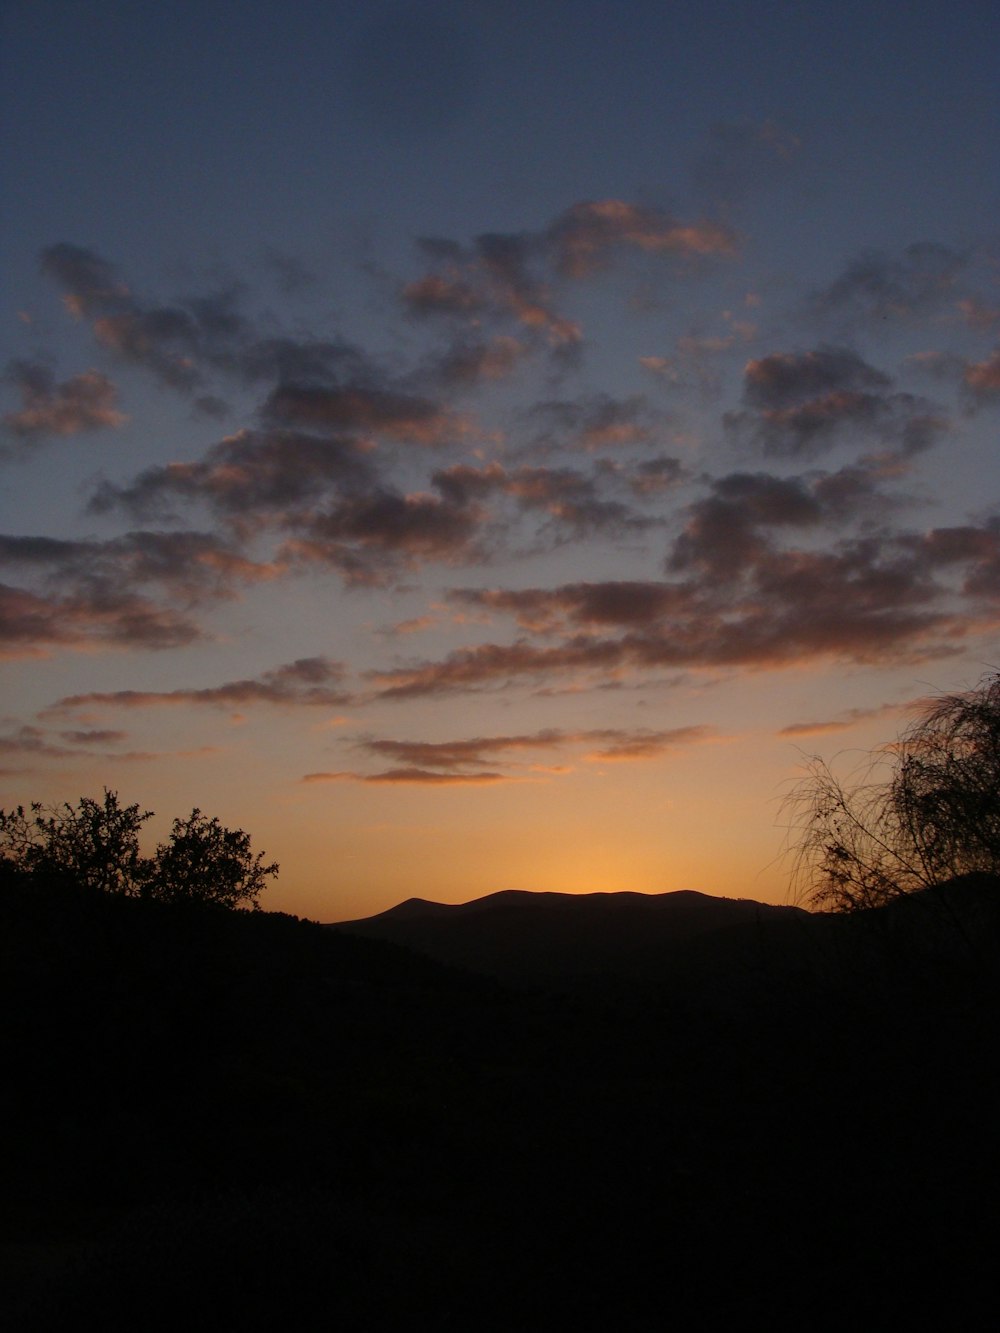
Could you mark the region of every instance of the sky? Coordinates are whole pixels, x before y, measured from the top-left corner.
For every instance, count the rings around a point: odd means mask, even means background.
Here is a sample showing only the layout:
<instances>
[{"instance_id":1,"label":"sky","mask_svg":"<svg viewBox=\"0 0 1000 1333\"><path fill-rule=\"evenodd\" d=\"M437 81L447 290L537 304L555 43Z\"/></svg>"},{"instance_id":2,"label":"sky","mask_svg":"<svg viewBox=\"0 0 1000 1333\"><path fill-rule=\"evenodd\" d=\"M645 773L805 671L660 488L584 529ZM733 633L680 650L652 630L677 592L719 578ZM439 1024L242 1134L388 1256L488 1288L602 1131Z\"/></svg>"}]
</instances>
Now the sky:
<instances>
[{"instance_id":1,"label":"sky","mask_svg":"<svg viewBox=\"0 0 1000 1333\"><path fill-rule=\"evenodd\" d=\"M787 796L813 754L849 771L869 749L892 740L929 695L969 688L1000 661L1000 142L999 17L994 3L555 1L373 2L7 0L2 11L0 485L0 807L99 796L105 787L157 814L146 827L154 842L194 806L242 829L282 868L262 905L329 922L375 913L413 895L453 903L507 888L569 892L690 890L783 902L789 891Z\"/></svg>"}]
</instances>

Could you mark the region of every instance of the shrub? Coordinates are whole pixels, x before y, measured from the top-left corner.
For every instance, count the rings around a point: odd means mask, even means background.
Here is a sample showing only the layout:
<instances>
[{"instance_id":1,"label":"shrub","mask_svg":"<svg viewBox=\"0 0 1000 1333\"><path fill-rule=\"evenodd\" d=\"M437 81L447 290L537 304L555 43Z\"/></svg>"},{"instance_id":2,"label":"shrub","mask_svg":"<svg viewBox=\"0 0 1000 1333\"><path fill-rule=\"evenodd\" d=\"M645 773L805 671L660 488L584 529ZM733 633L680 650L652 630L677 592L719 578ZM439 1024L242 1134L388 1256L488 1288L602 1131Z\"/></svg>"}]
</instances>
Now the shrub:
<instances>
[{"instance_id":1,"label":"shrub","mask_svg":"<svg viewBox=\"0 0 1000 1333\"><path fill-rule=\"evenodd\" d=\"M138 892L146 870L139 849L139 834L143 823L153 815L149 810L141 812L138 805L121 807L117 793L106 791L102 802L83 796L75 807L67 803L50 808L33 801L28 814L21 805L9 812L0 809L0 857L24 872L41 877L71 879L90 888L131 895Z\"/></svg>"},{"instance_id":2,"label":"shrub","mask_svg":"<svg viewBox=\"0 0 1000 1333\"><path fill-rule=\"evenodd\" d=\"M893 898L970 873L1000 874L1000 673L992 673L973 690L934 700L896 742L874 753L861 781L844 786L822 759L812 759L807 775L792 793L794 880L799 896L819 907L844 911L881 905Z\"/></svg>"},{"instance_id":3,"label":"shrub","mask_svg":"<svg viewBox=\"0 0 1000 1333\"><path fill-rule=\"evenodd\" d=\"M242 830L231 830L222 826L217 818L207 818L196 807L186 820L175 818L169 842L158 846L148 865L149 877L144 889L150 896L170 902L189 900L209 901L229 907L248 905L255 907L267 877L278 875L278 863L263 864L263 853L252 854L250 835Z\"/></svg>"}]
</instances>

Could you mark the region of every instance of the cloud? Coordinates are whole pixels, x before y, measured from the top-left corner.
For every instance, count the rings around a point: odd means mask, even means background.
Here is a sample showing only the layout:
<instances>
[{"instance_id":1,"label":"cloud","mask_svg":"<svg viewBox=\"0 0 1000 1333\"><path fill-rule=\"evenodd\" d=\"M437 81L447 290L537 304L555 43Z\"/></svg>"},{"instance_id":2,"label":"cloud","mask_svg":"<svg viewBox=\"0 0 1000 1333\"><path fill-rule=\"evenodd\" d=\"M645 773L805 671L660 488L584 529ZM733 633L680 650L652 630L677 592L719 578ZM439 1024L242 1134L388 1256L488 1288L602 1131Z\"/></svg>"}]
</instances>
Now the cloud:
<instances>
[{"instance_id":1,"label":"cloud","mask_svg":"<svg viewBox=\"0 0 1000 1333\"><path fill-rule=\"evenodd\" d=\"M603 530L619 531L648 527L653 521L638 516L626 505L599 497L595 479L570 468L555 469L522 467L515 470L508 478L507 493L515 497L524 508L540 510L556 522L569 528L575 537Z\"/></svg>"},{"instance_id":2,"label":"cloud","mask_svg":"<svg viewBox=\"0 0 1000 1333\"><path fill-rule=\"evenodd\" d=\"M970 363L965 367L963 378L965 388L972 399L979 405L1000 401L1000 347L983 361Z\"/></svg>"},{"instance_id":3,"label":"cloud","mask_svg":"<svg viewBox=\"0 0 1000 1333\"><path fill-rule=\"evenodd\" d=\"M299 659L262 673L259 677L231 681L218 686L157 691L126 690L107 692L94 692L65 696L47 709L47 713L63 713L83 707L101 706L130 708L192 705L230 708L261 705L322 707L339 706L351 701L342 684L346 669L341 664L323 656Z\"/></svg>"},{"instance_id":4,"label":"cloud","mask_svg":"<svg viewBox=\"0 0 1000 1333\"><path fill-rule=\"evenodd\" d=\"M647 444L654 440L662 420L650 407L644 395L637 395L626 398L616 398L606 394L593 394L574 399L554 399L536 403L524 415L524 421L532 436L528 449L534 457L541 451L555 452L567 449L581 449L587 451Z\"/></svg>"},{"instance_id":5,"label":"cloud","mask_svg":"<svg viewBox=\"0 0 1000 1333\"><path fill-rule=\"evenodd\" d=\"M555 589L456 589L448 599L460 605L512 615L523 628L536 633L550 633L571 624L587 627L645 625L680 609L687 601L684 589L672 583L643 581L607 581L596 583L583 582L564 585Z\"/></svg>"},{"instance_id":6,"label":"cloud","mask_svg":"<svg viewBox=\"0 0 1000 1333\"><path fill-rule=\"evenodd\" d=\"M321 339L305 336L295 337L283 336L259 337L228 350L225 355L215 356L219 368L229 370L247 383L272 382L276 384L291 383L335 383L339 381L362 382L377 374L368 357L354 344L342 339Z\"/></svg>"},{"instance_id":7,"label":"cloud","mask_svg":"<svg viewBox=\"0 0 1000 1333\"><path fill-rule=\"evenodd\" d=\"M434 446L459 440L469 431L469 422L430 399L388 389L355 385L333 388L318 385L284 384L275 389L262 406L261 414L265 422L286 428L380 435L405 442Z\"/></svg>"},{"instance_id":8,"label":"cloud","mask_svg":"<svg viewBox=\"0 0 1000 1333\"><path fill-rule=\"evenodd\" d=\"M565 350L581 342L581 328L557 312L553 305L552 284L578 281L610 266L622 253L639 252L687 266L710 259L732 257L737 251L737 237L726 225L706 219L683 222L661 210L615 199L577 202L537 232L481 233L467 246L446 238L424 238L418 247L433 266L431 271L405 285L400 292L405 308L417 318L443 317L452 321L512 320L524 330L542 335L551 347Z\"/></svg>"},{"instance_id":9,"label":"cloud","mask_svg":"<svg viewBox=\"0 0 1000 1333\"><path fill-rule=\"evenodd\" d=\"M898 441L904 453L913 453L928 447L944 431L946 423L925 401L908 394L893 395L889 398L847 391L836 391L795 407L768 410L756 416L745 413L726 413L725 427L738 438L747 439L769 456L793 456L814 453L857 436L872 436L890 443Z\"/></svg>"},{"instance_id":10,"label":"cloud","mask_svg":"<svg viewBox=\"0 0 1000 1333\"><path fill-rule=\"evenodd\" d=\"M378 785L382 784L421 785L488 785L511 780L506 775L494 772L480 772L469 774L434 771L415 768L399 768L372 774L351 771L321 772L306 774L301 781L305 783L317 783L347 781Z\"/></svg>"},{"instance_id":11,"label":"cloud","mask_svg":"<svg viewBox=\"0 0 1000 1333\"><path fill-rule=\"evenodd\" d=\"M695 507L693 528L675 548L670 564L678 579L654 582L576 583L550 589L463 589L450 594L457 604L512 616L527 634L510 643L487 642L455 650L441 660L415 661L371 674L379 698L400 699L507 687L516 681L606 683L664 668L782 667L824 660L895 665L930 660L959 651L963 639L995 626L1000 587L1000 519L978 526L842 539L831 550L778 545L776 532L814 520L808 496L756 483L749 491L751 506L768 522L749 523L736 534L704 522L705 510Z\"/></svg>"},{"instance_id":12,"label":"cloud","mask_svg":"<svg viewBox=\"0 0 1000 1333\"><path fill-rule=\"evenodd\" d=\"M131 310L100 317L93 322L94 333L99 343L118 354L125 360L142 366L176 389L192 391L204 382L195 362L199 339L197 325L187 312L167 308L145 311Z\"/></svg>"},{"instance_id":13,"label":"cloud","mask_svg":"<svg viewBox=\"0 0 1000 1333\"><path fill-rule=\"evenodd\" d=\"M477 507L455 502L449 497L420 492L403 495L379 488L375 493L348 497L327 509L300 516L295 523L298 534L283 545L278 556L298 565L325 564L338 569L350 583L377 585L385 582L401 567L413 566L428 560L452 562L481 559L484 553L476 548L482 515Z\"/></svg>"},{"instance_id":14,"label":"cloud","mask_svg":"<svg viewBox=\"0 0 1000 1333\"><path fill-rule=\"evenodd\" d=\"M131 298L128 288L119 277L111 264L91 250L67 243L59 243L43 249L40 256L40 264L42 271L53 278L64 291L64 301L73 314L79 317L90 317L123 307Z\"/></svg>"},{"instance_id":15,"label":"cloud","mask_svg":"<svg viewBox=\"0 0 1000 1333\"><path fill-rule=\"evenodd\" d=\"M433 273L409 283L403 288L402 297L411 314L422 317L435 315L456 316L475 315L487 309L489 304L486 294L478 290L474 284L459 278L454 270L444 275Z\"/></svg>"},{"instance_id":16,"label":"cloud","mask_svg":"<svg viewBox=\"0 0 1000 1333\"><path fill-rule=\"evenodd\" d=\"M591 638L580 636L553 648L539 648L522 639L511 645L483 644L454 651L441 661L420 663L371 673L370 677L376 686L376 698L399 701L420 697L501 687L520 677L554 676L571 670L612 671L626 663L621 644L610 641L600 643Z\"/></svg>"},{"instance_id":17,"label":"cloud","mask_svg":"<svg viewBox=\"0 0 1000 1333\"><path fill-rule=\"evenodd\" d=\"M564 733L554 730L546 730L530 735L515 735L472 738L440 742L402 741L387 739L366 739L357 743L359 747L376 756L396 760L409 767L458 770L471 766L488 766L504 753L528 749L549 748L562 742Z\"/></svg>"},{"instance_id":18,"label":"cloud","mask_svg":"<svg viewBox=\"0 0 1000 1333\"><path fill-rule=\"evenodd\" d=\"M746 320L734 318L732 311L727 310L723 312L726 330L723 334L694 331L678 336L671 356L649 355L638 357L638 363L643 369L669 384L674 389L697 391L705 402L717 402L723 388L722 358L734 349L753 340L758 332L757 325Z\"/></svg>"},{"instance_id":19,"label":"cloud","mask_svg":"<svg viewBox=\"0 0 1000 1333\"><path fill-rule=\"evenodd\" d=\"M733 473L710 481L710 495L692 503L687 509L687 521L668 558L668 569L675 572L697 567L714 575L736 576L740 570L750 570L755 561L768 558L776 529L812 529L822 525L840 527L845 521L881 514L895 503L881 488L882 475L875 462L807 476L778 477L768 473Z\"/></svg>"},{"instance_id":20,"label":"cloud","mask_svg":"<svg viewBox=\"0 0 1000 1333\"><path fill-rule=\"evenodd\" d=\"M264 337L240 309L241 289L237 284L207 294L191 295L164 304L133 291L109 261L92 251L66 242L44 248L40 257L41 269L62 289L64 302L73 315L89 322L97 342L126 362L140 367L171 388L204 398L205 377L211 372L223 373L249 385L259 382L331 384L341 379L357 383L379 375L362 350L346 340L268 333Z\"/></svg>"},{"instance_id":21,"label":"cloud","mask_svg":"<svg viewBox=\"0 0 1000 1333\"><path fill-rule=\"evenodd\" d=\"M890 393L891 380L848 348L824 347L803 353L774 354L748 362L744 374L744 409L724 413L724 427L731 438L774 456L795 456L817 452L848 439L871 437L907 457L932 445L948 424L928 400L906 393Z\"/></svg>"},{"instance_id":22,"label":"cloud","mask_svg":"<svg viewBox=\"0 0 1000 1333\"><path fill-rule=\"evenodd\" d=\"M566 277L581 278L607 266L617 250L632 249L686 260L734 256L737 250L737 239L732 230L723 224L706 220L684 223L661 210L612 199L577 203L553 221L544 234L544 243L551 253L557 272Z\"/></svg>"},{"instance_id":23,"label":"cloud","mask_svg":"<svg viewBox=\"0 0 1000 1333\"><path fill-rule=\"evenodd\" d=\"M467 249L456 243L429 237L418 244L423 254L437 264L437 269L403 286L401 297L407 312L417 317L480 322L484 317L503 322L512 320L524 331L543 335L553 348L572 346L581 340L580 328L554 311L544 271L539 267L539 238L528 234L483 234Z\"/></svg>"},{"instance_id":24,"label":"cloud","mask_svg":"<svg viewBox=\"0 0 1000 1333\"><path fill-rule=\"evenodd\" d=\"M1000 328L1000 306L989 304L977 296L974 296L957 301L957 306L967 326L978 331L987 332Z\"/></svg>"},{"instance_id":25,"label":"cloud","mask_svg":"<svg viewBox=\"0 0 1000 1333\"><path fill-rule=\"evenodd\" d=\"M522 341L507 335L499 335L487 341L477 339L455 340L445 352L433 360L425 372L427 378L447 389L462 389L471 388L483 383L503 380L510 376L518 365L528 355L528 349Z\"/></svg>"},{"instance_id":26,"label":"cloud","mask_svg":"<svg viewBox=\"0 0 1000 1333\"><path fill-rule=\"evenodd\" d=\"M64 758L77 753L65 745L54 744L43 730L35 726L25 724L5 733L0 733L0 758L14 757L34 759L41 758Z\"/></svg>"},{"instance_id":27,"label":"cloud","mask_svg":"<svg viewBox=\"0 0 1000 1333\"><path fill-rule=\"evenodd\" d=\"M101 513L120 506L142 517L170 516L177 501L204 503L217 514L226 518L255 520L266 514L279 515L289 508L308 502L314 504L327 492L352 492L375 486L376 470L366 450L350 439L283 431L249 431L243 430L211 447L202 460L190 463L174 463L145 470L129 485L121 487L103 483L90 501L91 512Z\"/></svg>"},{"instance_id":28,"label":"cloud","mask_svg":"<svg viewBox=\"0 0 1000 1333\"><path fill-rule=\"evenodd\" d=\"M602 761L633 761L657 758L679 747L692 744L699 744L716 737L714 730L708 726L691 725L664 730L642 729L600 729L579 733L581 739L596 746L587 758Z\"/></svg>"},{"instance_id":29,"label":"cloud","mask_svg":"<svg viewBox=\"0 0 1000 1333\"><path fill-rule=\"evenodd\" d=\"M443 495L462 505L494 496L504 496L513 500L521 512L542 512L552 527L564 529L567 537L577 537L601 531L617 532L648 527L655 521L644 517L621 502L605 498L600 493L602 485L617 479L614 469L599 469L589 476L573 468L521 467L510 470L495 462L479 468L461 464L434 474L434 483Z\"/></svg>"},{"instance_id":30,"label":"cloud","mask_svg":"<svg viewBox=\"0 0 1000 1333\"><path fill-rule=\"evenodd\" d=\"M16 757L24 760L53 759L60 760L82 758L106 757L106 747L116 745L127 738L127 733L119 730L101 729L60 731L55 738L50 733L35 725L25 724L0 734L0 758ZM115 751L113 757L120 760L130 760L147 756ZM96 753L93 747L99 747Z\"/></svg>"},{"instance_id":31,"label":"cloud","mask_svg":"<svg viewBox=\"0 0 1000 1333\"><path fill-rule=\"evenodd\" d=\"M836 280L814 294L809 303L812 312L824 316L839 316L849 321L874 322L895 319L906 320L935 313L955 300L958 280L969 264L969 255L936 242L917 242L894 255L870 250L857 257Z\"/></svg>"},{"instance_id":32,"label":"cloud","mask_svg":"<svg viewBox=\"0 0 1000 1333\"><path fill-rule=\"evenodd\" d=\"M128 733L122 730L108 729L90 729L86 730L71 730L59 732L60 737L69 744L86 746L95 745L115 745L128 738Z\"/></svg>"},{"instance_id":33,"label":"cloud","mask_svg":"<svg viewBox=\"0 0 1000 1333\"><path fill-rule=\"evenodd\" d=\"M691 725L667 730L615 728L572 730L549 728L532 733L487 736L436 742L365 738L355 746L379 758L396 761L397 766L370 775L352 770L307 775L305 782L348 780L372 783L412 782L417 783L465 783L509 781L525 772L524 754L585 749L584 759L594 762L637 761L658 758L681 746L701 743L713 737L712 728ZM529 772L538 772L537 761L526 765ZM498 771L497 764L505 765L507 772Z\"/></svg>"},{"instance_id":34,"label":"cloud","mask_svg":"<svg viewBox=\"0 0 1000 1333\"><path fill-rule=\"evenodd\" d=\"M659 496L674 489L688 479L688 471L676 456L661 455L625 467L618 466L619 475L624 475L634 494L641 499Z\"/></svg>"},{"instance_id":35,"label":"cloud","mask_svg":"<svg viewBox=\"0 0 1000 1333\"><path fill-rule=\"evenodd\" d=\"M712 495L691 505L685 529L675 543L669 561L670 570L681 571L696 566L717 576L732 577L764 556L769 538L760 530L778 527L812 527L822 519L823 510L815 495L801 478L784 479L765 474L735 473L712 483Z\"/></svg>"},{"instance_id":36,"label":"cloud","mask_svg":"<svg viewBox=\"0 0 1000 1333\"><path fill-rule=\"evenodd\" d=\"M641 515L630 505L603 493L610 486L630 485L629 472L598 466L589 475L572 468L520 467L509 470L494 462L478 466L459 464L436 471L431 478L431 490L402 493L373 481L369 490L347 492L316 508L284 511L276 520L289 535L278 551L278 563L288 567L324 564L339 570L348 583L383 585L404 568L414 568L429 561L449 563L481 563L506 536L514 516L542 517L542 527L531 540L557 543L591 534L640 531L661 520Z\"/></svg>"},{"instance_id":37,"label":"cloud","mask_svg":"<svg viewBox=\"0 0 1000 1333\"><path fill-rule=\"evenodd\" d=\"M203 629L186 613L206 601L233 598L242 586L269 580L282 571L276 566L256 563L219 537L207 533L137 531L106 541L78 540L0 535L0 566L22 571L27 586L0 585L0 651L7 655L33 655L55 646L78 647L106 645L138 649L182 647L204 637ZM162 601L153 601L146 593L147 588L157 589Z\"/></svg>"},{"instance_id":38,"label":"cloud","mask_svg":"<svg viewBox=\"0 0 1000 1333\"><path fill-rule=\"evenodd\" d=\"M76 760L101 761L120 763L146 762L161 757L163 752L108 750L108 746L114 747L127 738L127 732L109 729L69 730L57 732L55 736L34 725L23 725L15 729L0 733L0 759L12 757L21 761L17 768L1 768L0 773L7 775L21 775L36 769L38 760L72 761ZM218 752L213 747L203 746L195 749L164 752L186 758L197 757Z\"/></svg>"},{"instance_id":39,"label":"cloud","mask_svg":"<svg viewBox=\"0 0 1000 1333\"><path fill-rule=\"evenodd\" d=\"M40 573L49 588L96 605L115 605L118 599L128 597L134 588L149 585L158 586L170 597L192 606L208 598L230 598L239 585L268 581L281 571L275 566L255 563L221 537L202 532L134 531L106 541L79 540L74 541L43 537L13 537L0 534L0 566L13 566Z\"/></svg>"},{"instance_id":40,"label":"cloud","mask_svg":"<svg viewBox=\"0 0 1000 1333\"><path fill-rule=\"evenodd\" d=\"M126 361L146 369L165 384L190 393L201 387L205 365L224 363L231 348L250 337L250 328L237 308L237 290L231 289L205 296L191 297L171 305L157 304L136 295L107 260L90 250L64 242L44 248L40 257L41 269L63 290L65 305L76 316L90 321L96 340Z\"/></svg>"},{"instance_id":41,"label":"cloud","mask_svg":"<svg viewBox=\"0 0 1000 1333\"><path fill-rule=\"evenodd\" d=\"M203 637L202 630L190 618L171 609L157 606L140 596L107 588L73 592L65 596L40 594L26 589L0 583L0 659L43 655L51 648L83 648L94 645L157 650L185 646Z\"/></svg>"},{"instance_id":42,"label":"cloud","mask_svg":"<svg viewBox=\"0 0 1000 1333\"><path fill-rule=\"evenodd\" d=\"M3 415L2 429L20 442L31 443L48 436L70 436L85 432L120 427L127 419L117 408L117 389L105 375L93 370L77 374L58 384L50 368L39 362L15 361L8 366L5 378L20 392L22 405L19 410Z\"/></svg>"},{"instance_id":43,"label":"cloud","mask_svg":"<svg viewBox=\"0 0 1000 1333\"><path fill-rule=\"evenodd\" d=\"M698 606L695 597L687 614L670 624L614 637L576 634L551 647L538 647L522 639L512 644L483 644L453 652L441 661L418 663L372 674L378 697L389 701L501 688L523 679L545 681L570 678L596 685L663 668L782 667L823 658L869 664L925 661L954 650L954 636L963 630L961 620L923 607L903 578L871 573L869 585L855 593L853 606L844 604L844 571L831 562L817 561L812 568L783 570L788 589L774 591L771 604L757 609L744 600L728 614L715 605ZM838 601L829 592L831 583L842 593ZM909 592L909 605L899 599Z\"/></svg>"},{"instance_id":44,"label":"cloud","mask_svg":"<svg viewBox=\"0 0 1000 1333\"><path fill-rule=\"evenodd\" d=\"M1000 346L979 361L967 359L954 352L931 350L917 353L908 358L908 363L931 378L958 386L962 394L966 411L971 413L1000 401Z\"/></svg>"},{"instance_id":45,"label":"cloud","mask_svg":"<svg viewBox=\"0 0 1000 1333\"><path fill-rule=\"evenodd\" d=\"M481 560L480 529L485 517L479 506L449 490L401 493L382 481L370 451L350 439L278 430L262 432L240 432L212 447L202 460L149 469L125 487L103 484L90 500L91 511L100 513L121 506L141 517L172 517L178 503L203 503L230 526L236 537L247 538L270 527L284 536L273 563L256 566L247 561L246 578L265 578L321 563L339 570L349 583L383 584L401 569L431 560L452 563L460 559Z\"/></svg>"},{"instance_id":46,"label":"cloud","mask_svg":"<svg viewBox=\"0 0 1000 1333\"><path fill-rule=\"evenodd\" d=\"M959 572L961 579L959 589L963 595L974 601L994 606L1000 599L1000 518L993 517L980 526L970 525L942 527L917 536L905 534L899 538L900 545L936 573Z\"/></svg>"},{"instance_id":47,"label":"cloud","mask_svg":"<svg viewBox=\"0 0 1000 1333\"><path fill-rule=\"evenodd\" d=\"M906 712L913 707L912 702L903 704L885 704L872 708L855 708L847 710L838 718L833 720L822 720L792 723L781 728L776 734L785 737L800 737L835 733L851 729L860 724L878 718Z\"/></svg>"},{"instance_id":48,"label":"cloud","mask_svg":"<svg viewBox=\"0 0 1000 1333\"><path fill-rule=\"evenodd\" d=\"M787 408L836 392L882 390L892 383L887 376L869 365L853 351L846 348L822 347L805 353L774 354L748 362L745 371L744 400L749 406L765 410Z\"/></svg>"}]
</instances>

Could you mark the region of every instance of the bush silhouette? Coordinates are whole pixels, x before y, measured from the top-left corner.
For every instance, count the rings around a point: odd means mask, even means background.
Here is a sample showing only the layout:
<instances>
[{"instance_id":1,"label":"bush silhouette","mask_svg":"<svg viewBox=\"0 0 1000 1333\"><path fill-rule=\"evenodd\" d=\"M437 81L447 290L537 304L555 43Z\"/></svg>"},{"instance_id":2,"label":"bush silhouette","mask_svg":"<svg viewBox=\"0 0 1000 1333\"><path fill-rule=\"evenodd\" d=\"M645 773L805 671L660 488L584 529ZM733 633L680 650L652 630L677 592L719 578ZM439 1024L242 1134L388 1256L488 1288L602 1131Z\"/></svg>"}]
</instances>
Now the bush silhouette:
<instances>
[{"instance_id":1,"label":"bush silhouette","mask_svg":"<svg viewBox=\"0 0 1000 1333\"><path fill-rule=\"evenodd\" d=\"M146 869L140 853L139 836L142 824L153 815L150 811L140 812L139 805L121 807L117 793L105 790L103 801L83 796L75 807L67 803L50 808L33 801L27 813L22 805L11 811L0 810L0 857L21 871L39 879L69 879L93 889L129 895L138 894Z\"/></svg>"},{"instance_id":2,"label":"bush silhouette","mask_svg":"<svg viewBox=\"0 0 1000 1333\"><path fill-rule=\"evenodd\" d=\"M10 811L0 810L0 860L7 869L38 883L70 881L90 889L169 902L185 901L217 904L230 908L259 906L257 901L268 877L277 876L278 863L265 864L263 853L252 853L250 835L241 829L232 830L195 808L186 819L175 818L168 842L159 844L151 857L141 856L139 842L141 827L154 814L135 805L122 806L117 793L106 790L102 801L82 796L76 806L67 803L49 808L33 801L27 813L22 805Z\"/></svg>"},{"instance_id":3,"label":"bush silhouette","mask_svg":"<svg viewBox=\"0 0 1000 1333\"><path fill-rule=\"evenodd\" d=\"M242 830L231 830L222 826L217 818L207 818L196 807L187 819L175 819L168 843L159 845L149 862L144 889L147 894L165 901L208 901L228 907L247 905L258 906L257 899L268 877L278 875L278 863L264 864L263 853L252 854L250 835Z\"/></svg>"},{"instance_id":4,"label":"bush silhouette","mask_svg":"<svg viewBox=\"0 0 1000 1333\"><path fill-rule=\"evenodd\" d=\"M972 691L940 697L896 741L873 754L861 781L844 786L822 759L812 759L807 776L794 790L789 802L794 814L794 881L801 897L826 910L849 911L881 905L902 895L971 874L1000 875L1000 673L992 673Z\"/></svg>"}]
</instances>

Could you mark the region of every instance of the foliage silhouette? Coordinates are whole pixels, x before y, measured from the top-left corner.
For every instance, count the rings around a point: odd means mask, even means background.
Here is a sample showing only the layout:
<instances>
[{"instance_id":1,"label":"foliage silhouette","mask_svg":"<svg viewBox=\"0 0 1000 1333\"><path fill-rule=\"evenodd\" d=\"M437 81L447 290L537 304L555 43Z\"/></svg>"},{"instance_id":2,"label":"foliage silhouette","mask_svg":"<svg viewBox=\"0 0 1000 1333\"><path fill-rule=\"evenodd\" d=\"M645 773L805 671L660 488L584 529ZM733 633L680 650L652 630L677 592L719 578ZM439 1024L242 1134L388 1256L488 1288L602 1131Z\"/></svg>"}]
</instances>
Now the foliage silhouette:
<instances>
[{"instance_id":1,"label":"foliage silhouette","mask_svg":"<svg viewBox=\"0 0 1000 1333\"><path fill-rule=\"evenodd\" d=\"M264 864L263 853L252 854L250 835L242 830L231 830L222 826L218 818L208 818L196 807L187 819L175 818L168 844L160 844L148 864L148 879L145 887L150 895L169 902L196 899L233 907L249 904L254 907L268 877L278 875L278 863Z\"/></svg>"},{"instance_id":2,"label":"foliage silhouette","mask_svg":"<svg viewBox=\"0 0 1000 1333\"><path fill-rule=\"evenodd\" d=\"M0 858L36 878L67 878L89 888L129 895L137 894L144 879L145 865L138 846L141 826L154 812L140 810L138 804L122 808L117 793L105 789L103 801L83 796L75 807L67 803L49 808L33 801L27 813L22 805L11 811L0 810Z\"/></svg>"},{"instance_id":3,"label":"foliage silhouette","mask_svg":"<svg viewBox=\"0 0 1000 1333\"><path fill-rule=\"evenodd\" d=\"M799 898L821 908L847 912L879 906L899 897L971 874L1000 875L1000 673L991 673L972 691L944 696L930 704L898 740L873 753L860 781L845 786L822 758L812 758L806 777L797 785L787 803L793 813L793 881Z\"/></svg>"},{"instance_id":4,"label":"foliage silhouette","mask_svg":"<svg viewBox=\"0 0 1000 1333\"><path fill-rule=\"evenodd\" d=\"M151 857L140 854L139 837L142 825L154 814L135 805L122 807L117 793L105 789L103 801L82 796L76 806L66 803L51 808L34 801L27 812L22 805L10 811L0 810L0 864L37 883L69 881L88 889L167 902L192 901L229 907L259 907L257 900L268 878L278 874L278 863L265 863L263 853L252 852L250 835L241 829L232 830L195 808L186 819L175 818L168 842L159 844Z\"/></svg>"}]
</instances>

